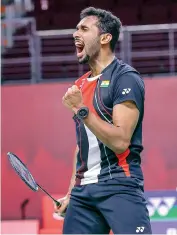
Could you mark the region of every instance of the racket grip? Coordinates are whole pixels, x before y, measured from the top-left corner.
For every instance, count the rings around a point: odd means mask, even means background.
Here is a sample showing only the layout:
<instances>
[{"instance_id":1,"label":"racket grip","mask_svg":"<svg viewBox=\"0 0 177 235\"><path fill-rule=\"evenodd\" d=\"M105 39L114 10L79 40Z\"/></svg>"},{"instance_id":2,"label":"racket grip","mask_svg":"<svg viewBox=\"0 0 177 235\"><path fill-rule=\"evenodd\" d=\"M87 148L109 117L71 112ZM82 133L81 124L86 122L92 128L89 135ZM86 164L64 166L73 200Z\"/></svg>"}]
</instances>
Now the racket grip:
<instances>
[{"instance_id":1,"label":"racket grip","mask_svg":"<svg viewBox=\"0 0 177 235\"><path fill-rule=\"evenodd\" d=\"M61 203L60 202L55 200L56 206L59 207L61 206Z\"/></svg>"},{"instance_id":2,"label":"racket grip","mask_svg":"<svg viewBox=\"0 0 177 235\"><path fill-rule=\"evenodd\" d=\"M65 211L62 211L64 212L59 215L64 218L66 214L67 209L66 207Z\"/></svg>"},{"instance_id":3,"label":"racket grip","mask_svg":"<svg viewBox=\"0 0 177 235\"><path fill-rule=\"evenodd\" d=\"M60 202L55 200L56 205L57 207L61 207L61 203ZM67 207L63 213L62 212L60 216L64 218L66 213Z\"/></svg>"}]
</instances>

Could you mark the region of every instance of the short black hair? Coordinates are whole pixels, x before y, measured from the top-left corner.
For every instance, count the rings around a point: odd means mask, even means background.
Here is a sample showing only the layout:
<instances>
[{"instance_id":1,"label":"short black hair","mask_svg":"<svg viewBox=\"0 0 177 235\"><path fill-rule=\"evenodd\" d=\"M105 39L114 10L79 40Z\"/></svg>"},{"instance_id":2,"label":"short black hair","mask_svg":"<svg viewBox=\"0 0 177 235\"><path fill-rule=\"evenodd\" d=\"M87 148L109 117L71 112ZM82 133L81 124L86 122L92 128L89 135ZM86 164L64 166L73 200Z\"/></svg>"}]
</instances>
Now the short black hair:
<instances>
[{"instance_id":1,"label":"short black hair","mask_svg":"<svg viewBox=\"0 0 177 235\"><path fill-rule=\"evenodd\" d=\"M117 41L118 41L120 32L121 26L122 25L120 19L114 15L110 12L102 9L92 7L88 7L81 11L80 16L81 21L84 18L88 16L96 16L98 19L98 26L100 30L100 33L109 33L112 35L112 39L110 43L110 47L112 51L114 51Z\"/></svg>"}]
</instances>

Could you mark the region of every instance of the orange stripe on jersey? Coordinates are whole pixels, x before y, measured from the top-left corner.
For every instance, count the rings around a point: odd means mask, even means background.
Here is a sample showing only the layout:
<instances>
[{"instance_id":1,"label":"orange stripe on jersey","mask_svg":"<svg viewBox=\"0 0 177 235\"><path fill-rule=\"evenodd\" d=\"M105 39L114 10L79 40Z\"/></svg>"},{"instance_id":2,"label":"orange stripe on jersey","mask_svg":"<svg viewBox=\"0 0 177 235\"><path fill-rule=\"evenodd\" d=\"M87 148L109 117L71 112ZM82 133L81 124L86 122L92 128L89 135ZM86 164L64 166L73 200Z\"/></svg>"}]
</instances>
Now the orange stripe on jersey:
<instances>
[{"instance_id":1,"label":"orange stripe on jersey","mask_svg":"<svg viewBox=\"0 0 177 235\"><path fill-rule=\"evenodd\" d=\"M130 151L128 148L124 153L120 154L116 154L116 155L119 160L119 167L120 165L123 169L125 173L125 174L127 177L130 176L129 164L127 163L126 159L130 152Z\"/></svg>"},{"instance_id":2,"label":"orange stripe on jersey","mask_svg":"<svg viewBox=\"0 0 177 235\"><path fill-rule=\"evenodd\" d=\"M82 88L82 92L84 104L89 108L89 110L97 116L98 116L98 115L93 105L93 102L95 91L97 84L97 80L92 81L88 81L86 80Z\"/></svg>"},{"instance_id":3,"label":"orange stripe on jersey","mask_svg":"<svg viewBox=\"0 0 177 235\"><path fill-rule=\"evenodd\" d=\"M75 85L77 85L80 90L81 88L83 99L84 105L86 105L92 113L94 113L97 117L98 115L93 105L93 100L95 92L95 89L97 85L97 79L92 81L88 81L87 79L91 72L87 72L89 73L84 74L82 77L75 81Z\"/></svg>"}]
</instances>

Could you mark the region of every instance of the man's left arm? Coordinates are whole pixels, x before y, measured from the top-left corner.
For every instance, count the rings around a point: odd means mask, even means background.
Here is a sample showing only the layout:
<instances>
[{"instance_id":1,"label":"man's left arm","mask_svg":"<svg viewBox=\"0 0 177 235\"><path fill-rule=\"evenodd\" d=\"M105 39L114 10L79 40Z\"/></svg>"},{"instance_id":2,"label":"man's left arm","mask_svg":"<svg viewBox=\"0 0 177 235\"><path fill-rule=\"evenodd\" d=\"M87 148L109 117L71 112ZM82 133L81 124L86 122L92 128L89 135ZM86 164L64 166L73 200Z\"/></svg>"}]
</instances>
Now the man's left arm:
<instances>
[{"instance_id":1,"label":"man's left arm","mask_svg":"<svg viewBox=\"0 0 177 235\"><path fill-rule=\"evenodd\" d=\"M138 122L140 113L142 109L144 102L143 86L141 86L141 79L138 75L133 73L131 73L122 76L114 86L112 90L113 108L113 126L100 118L90 111L89 114L83 121L85 124L99 140L105 144L105 145L116 153L120 154L127 150L130 144L131 138ZM82 102L76 107L72 107L72 109L76 114L79 107L84 107L84 105Z\"/></svg>"},{"instance_id":2,"label":"man's left arm","mask_svg":"<svg viewBox=\"0 0 177 235\"><path fill-rule=\"evenodd\" d=\"M113 125L110 124L100 118L94 114L90 112L87 118L86 117L83 121L87 127L91 130L94 135L109 148L116 153L120 154L127 150L130 144L131 137L138 121L139 116L139 112L135 104L131 101L126 101L122 103L115 105L113 109Z\"/></svg>"}]
</instances>

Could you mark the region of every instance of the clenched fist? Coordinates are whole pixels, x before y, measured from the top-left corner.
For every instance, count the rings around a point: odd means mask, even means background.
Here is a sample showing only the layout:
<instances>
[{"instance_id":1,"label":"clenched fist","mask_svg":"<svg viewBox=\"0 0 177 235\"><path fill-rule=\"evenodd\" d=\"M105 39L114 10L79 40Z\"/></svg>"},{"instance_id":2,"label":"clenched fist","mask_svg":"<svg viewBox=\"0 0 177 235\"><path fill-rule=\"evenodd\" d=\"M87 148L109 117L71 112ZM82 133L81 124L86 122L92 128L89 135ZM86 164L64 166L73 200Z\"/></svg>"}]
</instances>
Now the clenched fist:
<instances>
[{"instance_id":1,"label":"clenched fist","mask_svg":"<svg viewBox=\"0 0 177 235\"><path fill-rule=\"evenodd\" d=\"M78 112L77 111L79 108L84 106L83 101L82 94L78 87L75 85L74 85L70 88L68 88L68 90L64 96L63 95L62 101L65 106L74 112Z\"/></svg>"},{"instance_id":2,"label":"clenched fist","mask_svg":"<svg viewBox=\"0 0 177 235\"><path fill-rule=\"evenodd\" d=\"M68 205L69 203L70 197L71 196L67 194L66 196L57 200L57 202L58 200L61 204L62 205L57 207L55 203L54 205L54 209L55 213L59 215L60 216L64 216L65 213Z\"/></svg>"}]
</instances>

